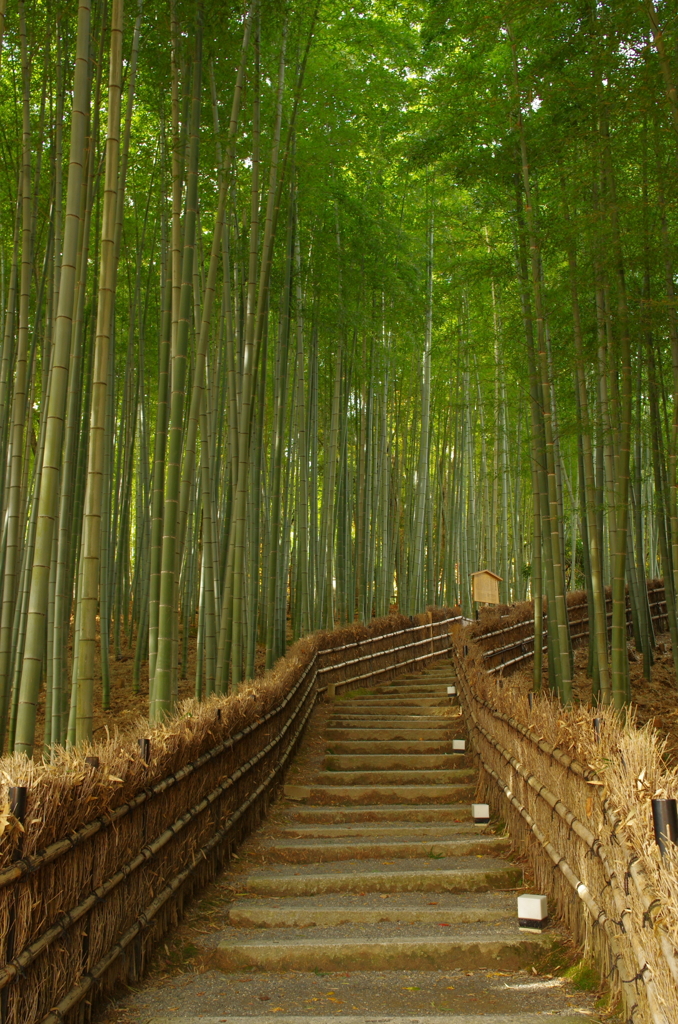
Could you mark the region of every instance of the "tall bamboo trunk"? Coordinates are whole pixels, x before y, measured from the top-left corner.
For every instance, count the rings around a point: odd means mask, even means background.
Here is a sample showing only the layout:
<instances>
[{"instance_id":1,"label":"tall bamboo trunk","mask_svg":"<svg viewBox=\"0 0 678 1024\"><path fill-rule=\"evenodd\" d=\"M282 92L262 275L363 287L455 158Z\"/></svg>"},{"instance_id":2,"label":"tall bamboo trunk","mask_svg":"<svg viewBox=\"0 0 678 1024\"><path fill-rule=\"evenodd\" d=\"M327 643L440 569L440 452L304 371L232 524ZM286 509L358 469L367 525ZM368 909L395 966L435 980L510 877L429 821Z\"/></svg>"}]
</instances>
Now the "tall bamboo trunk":
<instances>
[{"instance_id":1,"label":"tall bamboo trunk","mask_svg":"<svg viewBox=\"0 0 678 1024\"><path fill-rule=\"evenodd\" d=\"M33 749L38 698L47 642L46 621L53 550L54 526L58 511L64 425L67 405L80 228L82 189L89 115L90 84L89 63L90 28L90 0L82 0L79 6L71 123L71 132L64 239L60 267L60 282L49 386L49 398L37 520L37 533L31 577L24 658L20 686L15 749L30 755Z\"/></svg>"},{"instance_id":2,"label":"tall bamboo trunk","mask_svg":"<svg viewBox=\"0 0 678 1024\"><path fill-rule=\"evenodd\" d=\"M91 740L95 674L96 622L98 608L103 484L103 465L111 337L113 329L114 301L116 282L115 246L121 110L123 10L123 0L112 0L110 45L106 163L102 220L98 298L86 487L80 562L81 575L78 602L80 610L75 741Z\"/></svg>"}]
</instances>

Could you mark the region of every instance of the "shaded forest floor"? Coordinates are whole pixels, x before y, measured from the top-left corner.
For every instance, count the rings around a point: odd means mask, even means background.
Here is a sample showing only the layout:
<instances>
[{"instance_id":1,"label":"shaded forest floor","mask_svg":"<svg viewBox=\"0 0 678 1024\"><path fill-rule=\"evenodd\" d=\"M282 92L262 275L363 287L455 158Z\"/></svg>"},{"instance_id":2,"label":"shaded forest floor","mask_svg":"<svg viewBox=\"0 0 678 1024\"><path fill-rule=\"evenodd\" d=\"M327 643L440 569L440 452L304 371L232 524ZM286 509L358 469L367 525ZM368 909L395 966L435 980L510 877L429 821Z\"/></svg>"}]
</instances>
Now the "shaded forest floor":
<instances>
[{"instance_id":1,"label":"shaded forest floor","mask_svg":"<svg viewBox=\"0 0 678 1024\"><path fill-rule=\"evenodd\" d=\"M142 662L139 692L135 693L133 689L135 652L133 647L123 646L120 658L116 658L112 649L110 660L110 708L104 711L101 675L100 649L98 643L95 667L96 678L94 700L93 739L104 738L106 730L124 732L140 719L147 719L149 711L148 660ZM196 671L197 641L195 634L191 632L188 643L188 653L186 667L179 680L179 700L194 696ZM36 750L41 750L44 734L44 699L38 705L38 717L36 729ZM265 663L265 644L258 644L255 659L255 677L263 674ZM70 685L72 649L69 643L67 685Z\"/></svg>"},{"instance_id":2,"label":"shaded forest floor","mask_svg":"<svg viewBox=\"0 0 678 1024\"><path fill-rule=\"evenodd\" d=\"M678 688L671 650L670 634L657 635L655 657L649 682L643 676L642 655L636 652L633 642L628 643L630 677L634 709L639 726L651 723L667 744L666 752L668 760L674 765L678 765ZM576 700L587 703L591 702L592 692L591 681L587 674L589 651L586 645L575 649L575 669L574 692ZM511 685L527 692L532 688L531 666L510 676ZM548 686L548 671L544 669L544 686Z\"/></svg>"}]
</instances>

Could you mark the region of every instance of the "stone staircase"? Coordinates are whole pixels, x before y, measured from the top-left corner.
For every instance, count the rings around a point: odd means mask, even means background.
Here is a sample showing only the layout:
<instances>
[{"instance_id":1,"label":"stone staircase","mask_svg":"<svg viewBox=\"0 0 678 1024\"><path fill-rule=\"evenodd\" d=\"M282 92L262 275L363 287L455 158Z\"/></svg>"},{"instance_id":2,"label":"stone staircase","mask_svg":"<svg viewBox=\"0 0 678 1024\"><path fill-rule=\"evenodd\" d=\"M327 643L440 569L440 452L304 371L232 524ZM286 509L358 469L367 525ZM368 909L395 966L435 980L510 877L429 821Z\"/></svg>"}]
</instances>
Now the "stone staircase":
<instances>
[{"instance_id":1,"label":"stone staircase","mask_svg":"<svg viewBox=\"0 0 678 1024\"><path fill-rule=\"evenodd\" d=\"M230 884L238 892L214 941L209 965L234 980L217 1016L205 1016L207 1005L184 1017L176 1013L154 1018L154 1022L258 1024L262 1020L319 1024L338 1019L345 1024L415 1024L535 1024L539 1021L574 1022L590 1011L590 1001L578 996L577 1014L559 979L535 978L559 935L552 929L539 936L518 931L515 892L522 887L522 869L509 858L509 838L490 827L474 826L470 814L477 776L470 753L452 754L452 738L464 735L463 721L446 693L453 671L445 658L424 673L339 698L316 710L315 732L285 788L285 798L245 846ZM242 996L248 983L259 990L267 977L276 996L258 995L260 1001L273 1003L256 1011ZM427 980L437 995L426 1012L405 993L425 991ZM363 996L366 988L377 991L389 977L392 981L376 1004ZM338 996L312 995L329 977ZM291 985L304 1009L290 1015Z\"/></svg>"}]
</instances>

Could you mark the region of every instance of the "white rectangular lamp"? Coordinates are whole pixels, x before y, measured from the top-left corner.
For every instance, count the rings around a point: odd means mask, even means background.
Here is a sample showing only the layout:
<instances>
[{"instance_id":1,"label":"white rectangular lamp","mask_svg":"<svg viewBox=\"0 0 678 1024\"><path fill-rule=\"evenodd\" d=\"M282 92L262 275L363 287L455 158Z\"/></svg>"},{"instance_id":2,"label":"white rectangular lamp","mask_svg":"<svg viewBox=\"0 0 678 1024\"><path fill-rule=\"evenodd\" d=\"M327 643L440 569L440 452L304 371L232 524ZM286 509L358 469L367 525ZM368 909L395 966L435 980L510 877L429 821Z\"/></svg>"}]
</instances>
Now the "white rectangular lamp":
<instances>
[{"instance_id":1,"label":"white rectangular lamp","mask_svg":"<svg viewBox=\"0 0 678 1024\"><path fill-rule=\"evenodd\" d=\"M447 686L447 694L450 696L456 696L457 692L457 690L456 685L451 685Z\"/></svg>"},{"instance_id":2,"label":"white rectangular lamp","mask_svg":"<svg viewBox=\"0 0 678 1024\"><path fill-rule=\"evenodd\" d=\"M517 900L519 930L524 931L541 933L548 923L547 895L520 895Z\"/></svg>"},{"instance_id":3,"label":"white rectangular lamp","mask_svg":"<svg viewBox=\"0 0 678 1024\"><path fill-rule=\"evenodd\" d=\"M474 825L484 825L490 822L490 809L489 804L483 803L474 803L472 806L472 814Z\"/></svg>"},{"instance_id":4,"label":"white rectangular lamp","mask_svg":"<svg viewBox=\"0 0 678 1024\"><path fill-rule=\"evenodd\" d=\"M462 738L454 738L452 742L453 742L453 753L464 753L466 750L466 740Z\"/></svg>"}]
</instances>

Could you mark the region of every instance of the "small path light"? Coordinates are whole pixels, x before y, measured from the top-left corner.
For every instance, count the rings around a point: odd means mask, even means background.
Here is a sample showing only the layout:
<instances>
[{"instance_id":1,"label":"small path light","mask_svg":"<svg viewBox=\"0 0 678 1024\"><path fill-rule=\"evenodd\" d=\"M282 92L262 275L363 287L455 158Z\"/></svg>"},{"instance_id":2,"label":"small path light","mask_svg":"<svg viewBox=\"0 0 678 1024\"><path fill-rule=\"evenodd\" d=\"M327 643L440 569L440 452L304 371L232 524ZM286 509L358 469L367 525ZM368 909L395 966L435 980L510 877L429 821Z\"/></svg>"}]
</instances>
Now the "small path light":
<instances>
[{"instance_id":1,"label":"small path light","mask_svg":"<svg viewBox=\"0 0 678 1024\"><path fill-rule=\"evenodd\" d=\"M466 740L463 738L453 738L453 753L464 753L466 750Z\"/></svg>"},{"instance_id":2,"label":"small path light","mask_svg":"<svg viewBox=\"0 0 678 1024\"><path fill-rule=\"evenodd\" d=\"M456 696L457 692L457 690L456 685L451 685L447 686L447 694L450 696Z\"/></svg>"},{"instance_id":3,"label":"small path light","mask_svg":"<svg viewBox=\"0 0 678 1024\"><path fill-rule=\"evenodd\" d=\"M472 806L472 814L474 825L484 825L489 823L490 819L490 808L488 803L474 803Z\"/></svg>"},{"instance_id":4,"label":"small path light","mask_svg":"<svg viewBox=\"0 0 678 1024\"><path fill-rule=\"evenodd\" d=\"M678 816L676 799L652 799L652 808L655 838L662 856L666 855L670 845L678 843Z\"/></svg>"},{"instance_id":5,"label":"small path light","mask_svg":"<svg viewBox=\"0 0 678 1024\"><path fill-rule=\"evenodd\" d=\"M517 900L519 930L533 932L542 932L548 923L547 895L520 895Z\"/></svg>"}]
</instances>

